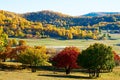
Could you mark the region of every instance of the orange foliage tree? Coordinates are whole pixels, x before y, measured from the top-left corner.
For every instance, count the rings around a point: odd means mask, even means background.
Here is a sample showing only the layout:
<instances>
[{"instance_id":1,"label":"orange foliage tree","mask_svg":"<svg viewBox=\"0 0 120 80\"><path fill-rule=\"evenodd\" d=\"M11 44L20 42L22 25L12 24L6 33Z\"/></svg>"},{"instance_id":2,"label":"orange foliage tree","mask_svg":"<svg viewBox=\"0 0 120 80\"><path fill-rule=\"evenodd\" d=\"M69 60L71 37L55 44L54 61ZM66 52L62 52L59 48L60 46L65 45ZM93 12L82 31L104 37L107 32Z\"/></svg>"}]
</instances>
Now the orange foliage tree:
<instances>
[{"instance_id":1,"label":"orange foliage tree","mask_svg":"<svg viewBox=\"0 0 120 80\"><path fill-rule=\"evenodd\" d=\"M9 57L12 61L12 59L17 60L18 56L19 53L20 55L20 53L28 48L29 48L29 46L25 46L21 45L23 46L16 46L14 49L13 47L10 53L9 52L8 59Z\"/></svg>"},{"instance_id":2,"label":"orange foliage tree","mask_svg":"<svg viewBox=\"0 0 120 80\"><path fill-rule=\"evenodd\" d=\"M3 52L1 52L0 56L0 60L1 58L4 63L8 57L9 59L9 56L12 50L12 48L8 46L6 46Z\"/></svg>"}]
</instances>

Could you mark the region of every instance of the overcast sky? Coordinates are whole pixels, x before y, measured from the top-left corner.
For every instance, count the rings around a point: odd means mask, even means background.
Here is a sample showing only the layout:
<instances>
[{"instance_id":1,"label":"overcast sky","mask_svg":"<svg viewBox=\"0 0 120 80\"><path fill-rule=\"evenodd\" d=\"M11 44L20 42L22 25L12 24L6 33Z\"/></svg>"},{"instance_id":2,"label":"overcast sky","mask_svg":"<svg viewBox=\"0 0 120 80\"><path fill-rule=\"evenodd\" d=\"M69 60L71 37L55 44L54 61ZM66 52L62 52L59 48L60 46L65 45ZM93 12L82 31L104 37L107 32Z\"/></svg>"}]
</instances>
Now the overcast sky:
<instances>
[{"instance_id":1,"label":"overcast sky","mask_svg":"<svg viewBox=\"0 0 120 80\"><path fill-rule=\"evenodd\" d=\"M72 16L77 16L91 12L120 12L120 0L0 0L0 8L1 10L5 10L13 12L22 13L29 12L31 12L35 11L33 12L44 10L50 10L64 13L65 14L74 15Z\"/></svg>"}]
</instances>

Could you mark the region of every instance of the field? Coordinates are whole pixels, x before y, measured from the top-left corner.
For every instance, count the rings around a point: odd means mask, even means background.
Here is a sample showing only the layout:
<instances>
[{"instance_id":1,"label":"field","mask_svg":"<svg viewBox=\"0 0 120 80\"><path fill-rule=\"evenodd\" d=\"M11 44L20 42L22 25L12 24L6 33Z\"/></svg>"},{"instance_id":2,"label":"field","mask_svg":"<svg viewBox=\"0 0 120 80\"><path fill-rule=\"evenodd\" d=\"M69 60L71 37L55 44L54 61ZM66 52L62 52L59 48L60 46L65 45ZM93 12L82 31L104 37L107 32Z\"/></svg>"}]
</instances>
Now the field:
<instances>
[{"instance_id":1,"label":"field","mask_svg":"<svg viewBox=\"0 0 120 80\"><path fill-rule=\"evenodd\" d=\"M13 70L15 71L9 70L4 70L6 71L0 70L0 80L92 80L87 76L90 76L86 73L80 72L79 70L77 71L72 71L70 75L66 75L65 72L55 72L55 73L51 70L41 69L41 68L35 73L31 73L31 71L27 69L21 70ZM55 49L59 48L63 48L67 46L75 46L80 48L81 49L85 49L90 45L96 43L103 43L105 44L113 47L113 51L114 49L119 55L120 53L120 34L112 34L112 39L110 40L87 40L83 39L69 40L58 40L49 38L43 39L22 39L26 41L27 41L27 45L32 46L42 45L47 47L50 48L48 47L57 48ZM94 79L97 80L120 80L120 66L114 68L113 72L109 73L102 73L100 78ZM19 40L21 39L15 38L18 40Z\"/></svg>"},{"instance_id":2,"label":"field","mask_svg":"<svg viewBox=\"0 0 120 80\"><path fill-rule=\"evenodd\" d=\"M31 73L30 70L24 69L26 70L22 70L8 71L0 71L0 80L90 80L87 73L77 72L73 72L69 75L65 75L65 73L63 72L58 72L54 73L53 71L41 70L40 70L35 73ZM101 74L101 77L94 80L111 80L109 79L114 80L120 80L120 67L116 67L113 71L114 72L109 73L105 73Z\"/></svg>"},{"instance_id":3,"label":"field","mask_svg":"<svg viewBox=\"0 0 120 80\"><path fill-rule=\"evenodd\" d=\"M113 47L113 51L114 49L119 55L120 53L119 49L120 51L120 34L111 34L112 38L112 40L87 40L83 39L69 40L58 40L49 38L45 39L22 39L26 41L27 41L27 45L33 46L42 45L49 47L56 48L64 48L66 46L75 46L81 48L79 49L84 49L88 47L90 45L94 43L104 43L105 44ZM17 40L19 40L18 38Z\"/></svg>"}]
</instances>

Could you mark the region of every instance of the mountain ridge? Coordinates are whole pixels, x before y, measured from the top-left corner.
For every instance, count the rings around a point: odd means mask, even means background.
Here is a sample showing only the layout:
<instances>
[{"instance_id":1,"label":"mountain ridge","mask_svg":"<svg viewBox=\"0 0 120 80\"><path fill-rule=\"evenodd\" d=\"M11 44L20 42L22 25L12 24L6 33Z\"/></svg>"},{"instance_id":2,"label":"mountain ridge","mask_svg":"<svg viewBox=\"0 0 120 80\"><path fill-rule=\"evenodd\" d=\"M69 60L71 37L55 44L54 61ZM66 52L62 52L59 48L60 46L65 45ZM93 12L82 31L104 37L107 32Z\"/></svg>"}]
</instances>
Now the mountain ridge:
<instances>
[{"instance_id":1,"label":"mountain ridge","mask_svg":"<svg viewBox=\"0 0 120 80\"><path fill-rule=\"evenodd\" d=\"M89 12L85 14L72 16L73 15L64 14L64 13L51 10L40 10L42 11L29 12L23 13L24 16L24 14L37 13L43 13L56 14L57 15L67 17L65 16L70 17L82 17L87 16L85 17L89 16L92 17L103 16L112 15L116 15L120 14L120 12Z\"/></svg>"},{"instance_id":2,"label":"mountain ridge","mask_svg":"<svg viewBox=\"0 0 120 80\"><path fill-rule=\"evenodd\" d=\"M92 17L103 16L113 15L117 15L120 14L120 12L92 12L88 13L81 16L88 16Z\"/></svg>"},{"instance_id":3,"label":"mountain ridge","mask_svg":"<svg viewBox=\"0 0 120 80\"><path fill-rule=\"evenodd\" d=\"M23 17L30 21L37 22L42 22L44 24L50 24L58 26L85 26L97 24L100 22L113 22L118 21L120 20L120 16L119 12L99 12L92 14L94 15L88 16L91 14L89 13L87 14L90 14L85 16L80 15L82 16L71 16L65 15L62 13L50 11L48 10L49 11L44 11L34 12L23 14ZM96 15L100 14L99 15L99 16Z\"/></svg>"}]
</instances>

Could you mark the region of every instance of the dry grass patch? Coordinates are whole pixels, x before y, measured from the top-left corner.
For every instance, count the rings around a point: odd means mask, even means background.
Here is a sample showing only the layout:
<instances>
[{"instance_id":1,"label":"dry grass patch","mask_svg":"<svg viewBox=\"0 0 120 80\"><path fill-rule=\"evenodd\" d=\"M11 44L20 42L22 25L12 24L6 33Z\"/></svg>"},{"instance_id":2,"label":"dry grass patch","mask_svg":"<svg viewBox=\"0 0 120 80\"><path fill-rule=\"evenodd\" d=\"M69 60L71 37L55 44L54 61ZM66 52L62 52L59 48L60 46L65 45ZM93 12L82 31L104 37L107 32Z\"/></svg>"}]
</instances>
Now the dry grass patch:
<instances>
[{"instance_id":1,"label":"dry grass patch","mask_svg":"<svg viewBox=\"0 0 120 80\"><path fill-rule=\"evenodd\" d=\"M31 73L31 71L27 69L22 70L8 71L0 71L0 80L90 80L87 73L76 72L72 72L70 75L66 75L65 72L55 72L55 73L52 71L43 70L39 70L35 73ZM94 80L120 80L120 67L116 67L113 71L114 72L109 73L105 73L101 74L101 77Z\"/></svg>"}]
</instances>

